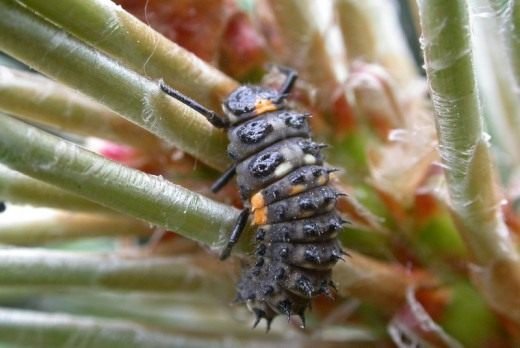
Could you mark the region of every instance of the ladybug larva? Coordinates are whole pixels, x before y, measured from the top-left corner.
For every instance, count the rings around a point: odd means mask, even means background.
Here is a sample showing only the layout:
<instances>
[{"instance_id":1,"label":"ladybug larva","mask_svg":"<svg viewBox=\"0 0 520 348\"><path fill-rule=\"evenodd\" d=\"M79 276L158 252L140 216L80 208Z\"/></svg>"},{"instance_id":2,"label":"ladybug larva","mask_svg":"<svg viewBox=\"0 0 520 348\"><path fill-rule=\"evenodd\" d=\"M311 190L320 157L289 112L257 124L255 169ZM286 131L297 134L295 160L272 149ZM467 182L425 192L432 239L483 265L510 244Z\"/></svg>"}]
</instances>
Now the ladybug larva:
<instances>
[{"instance_id":1,"label":"ladybug larva","mask_svg":"<svg viewBox=\"0 0 520 348\"><path fill-rule=\"evenodd\" d=\"M274 317L279 314L300 316L303 326L305 322L304 313L312 298L321 294L330 294L333 287L331 279L331 268L344 255L336 234L345 222L335 208L338 193L329 185L329 174L335 170L324 167L321 150L325 145L312 142L307 118L311 115L292 109L285 101L298 77L294 70L279 67L280 71L285 75L285 81L279 90L255 85L243 85L234 90L223 103L224 118L161 82L161 90L204 115L215 127L227 129L229 140L228 153L234 164L212 185L212 191L217 192L235 175L244 207L235 224L228 242L221 255L221 259L228 257L233 246L238 240L250 216L253 225L257 226L255 260L242 274L237 286L239 302L245 302L250 310L256 315L255 327L262 318L266 319L268 330Z\"/></svg>"}]
</instances>

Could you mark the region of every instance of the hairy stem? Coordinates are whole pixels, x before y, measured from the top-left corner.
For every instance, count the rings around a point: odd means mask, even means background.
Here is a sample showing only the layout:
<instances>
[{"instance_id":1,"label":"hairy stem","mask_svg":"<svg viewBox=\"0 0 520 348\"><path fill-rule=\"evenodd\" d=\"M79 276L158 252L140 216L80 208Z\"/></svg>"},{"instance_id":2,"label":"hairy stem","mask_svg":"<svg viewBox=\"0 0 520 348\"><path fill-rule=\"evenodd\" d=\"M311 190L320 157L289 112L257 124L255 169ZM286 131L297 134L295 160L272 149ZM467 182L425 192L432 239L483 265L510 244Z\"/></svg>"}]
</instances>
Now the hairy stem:
<instances>
[{"instance_id":1,"label":"hairy stem","mask_svg":"<svg viewBox=\"0 0 520 348\"><path fill-rule=\"evenodd\" d=\"M473 30L473 40L475 67L478 84L479 94L486 123L490 126L493 142L503 154L501 164L503 176L506 182L511 178L507 177L512 174L520 162L520 143L518 135L520 131L520 104L517 91L511 87L515 85L514 73L511 66L506 45L507 41L504 36L510 0L491 1L487 0L469 0L469 5L471 12L471 22Z\"/></svg>"},{"instance_id":2,"label":"hairy stem","mask_svg":"<svg viewBox=\"0 0 520 348\"><path fill-rule=\"evenodd\" d=\"M16 204L26 204L38 207L45 207L82 212L98 212L105 213L110 210L100 205L58 188L14 171L0 164L0 200L7 201Z\"/></svg>"},{"instance_id":3,"label":"hairy stem","mask_svg":"<svg viewBox=\"0 0 520 348\"><path fill-rule=\"evenodd\" d=\"M352 0L336 0L335 4L337 11L339 23L342 33L344 44L347 50L348 59L350 63L356 60L360 60L377 63L383 65L397 81L404 85L414 81L417 77L417 72L411 51L408 47L397 15L396 2L382 2L375 0L360 1Z\"/></svg>"},{"instance_id":4,"label":"hairy stem","mask_svg":"<svg viewBox=\"0 0 520 348\"><path fill-rule=\"evenodd\" d=\"M26 219L13 222L0 223L0 243L23 246L39 245L52 242L65 241L82 238L129 236L146 236L151 234L151 228L146 224L133 219L116 215L101 214L61 213L56 213L48 216Z\"/></svg>"},{"instance_id":5,"label":"hairy stem","mask_svg":"<svg viewBox=\"0 0 520 348\"><path fill-rule=\"evenodd\" d=\"M55 313L46 313L26 310L0 309L0 334L3 343L10 343L20 346L59 347L63 346L98 347L109 347L113 348L120 347L128 348L135 347L169 347L189 348L204 347L241 347L251 345L258 347L271 347L269 340L255 339L234 339L231 343L225 331L218 335L201 336L197 333L179 330L172 332L162 331L130 321L102 319L99 318ZM204 326L204 322L198 325Z\"/></svg>"},{"instance_id":6,"label":"hairy stem","mask_svg":"<svg viewBox=\"0 0 520 348\"><path fill-rule=\"evenodd\" d=\"M219 71L202 61L193 54L167 39L125 11L121 7L108 0L69 0L65 9L60 0L41 1L37 0L17 0L57 24L67 32L73 34L91 46L107 54L122 64L151 79L163 79L173 87L177 89L216 111L220 111L220 101L236 87L236 83Z\"/></svg>"},{"instance_id":7,"label":"hairy stem","mask_svg":"<svg viewBox=\"0 0 520 348\"><path fill-rule=\"evenodd\" d=\"M47 125L55 129L87 136L97 137L151 151L160 149L160 143L157 138L143 129L129 122L116 113L104 106L60 84L36 74L24 72L0 66L0 111L28 120Z\"/></svg>"},{"instance_id":8,"label":"hairy stem","mask_svg":"<svg viewBox=\"0 0 520 348\"><path fill-rule=\"evenodd\" d=\"M68 85L101 102L132 122L137 124L215 168L225 169L229 162L225 149L227 141L224 132L217 130L204 119L201 115L185 105L167 96L161 91L158 81L153 81L138 74L112 58L103 54L30 11L12 0L0 0L0 49L53 78Z\"/></svg>"},{"instance_id":9,"label":"hairy stem","mask_svg":"<svg viewBox=\"0 0 520 348\"><path fill-rule=\"evenodd\" d=\"M318 4L311 1L289 0L285 1L267 0L283 42L283 49L275 53L280 55L282 61L299 71L302 76L316 86L319 100L325 108L329 108L331 98L336 91L337 85L342 79L341 75L345 73L343 63L337 56L333 58L332 54L329 50L328 37L324 33L326 26L319 22L317 13L320 9ZM294 57L305 57L305 59L294 59Z\"/></svg>"},{"instance_id":10,"label":"hairy stem","mask_svg":"<svg viewBox=\"0 0 520 348\"><path fill-rule=\"evenodd\" d=\"M127 214L176 232L188 238L213 246L223 242L226 234L230 230L238 212L234 208L221 204L169 182L162 178L131 169L107 160L96 154L9 117L0 115L0 161L18 171L72 192L119 212Z\"/></svg>"},{"instance_id":11,"label":"hairy stem","mask_svg":"<svg viewBox=\"0 0 520 348\"><path fill-rule=\"evenodd\" d=\"M516 85L517 91L520 84L520 1L514 1L512 8L512 14L510 28L511 33L510 34L510 41L512 60L514 71L515 71Z\"/></svg>"},{"instance_id":12,"label":"hairy stem","mask_svg":"<svg viewBox=\"0 0 520 348\"><path fill-rule=\"evenodd\" d=\"M191 256L190 258L138 257L126 257L109 254L79 253L71 252L49 251L42 249L34 249L12 248L10 249L0 249L0 285L5 286L42 286L54 288L77 287L124 291L125 290L161 292L166 291L206 291L219 296L226 296L230 294L232 283L226 276L227 269L223 267L217 267L209 260L206 254L204 258Z\"/></svg>"},{"instance_id":13,"label":"hairy stem","mask_svg":"<svg viewBox=\"0 0 520 348\"><path fill-rule=\"evenodd\" d=\"M435 2L421 1L420 6L427 71L436 119L441 155L444 165L452 206L466 241L477 262L485 264L498 258L518 256L502 219L498 198L494 190L493 170L482 126L482 119L473 67L470 33L468 23L468 10L464 1L443 0Z\"/></svg>"},{"instance_id":14,"label":"hairy stem","mask_svg":"<svg viewBox=\"0 0 520 348\"><path fill-rule=\"evenodd\" d=\"M482 125L482 118L473 63L468 9L464 0L441 0L435 1L419 0L427 72L435 114L440 146L440 153L444 166L454 218L460 232L477 265L474 276L489 303L506 316L520 322L520 300L518 296L520 289L520 258L503 219L499 198L495 191L495 184L489 151Z\"/></svg>"}]
</instances>

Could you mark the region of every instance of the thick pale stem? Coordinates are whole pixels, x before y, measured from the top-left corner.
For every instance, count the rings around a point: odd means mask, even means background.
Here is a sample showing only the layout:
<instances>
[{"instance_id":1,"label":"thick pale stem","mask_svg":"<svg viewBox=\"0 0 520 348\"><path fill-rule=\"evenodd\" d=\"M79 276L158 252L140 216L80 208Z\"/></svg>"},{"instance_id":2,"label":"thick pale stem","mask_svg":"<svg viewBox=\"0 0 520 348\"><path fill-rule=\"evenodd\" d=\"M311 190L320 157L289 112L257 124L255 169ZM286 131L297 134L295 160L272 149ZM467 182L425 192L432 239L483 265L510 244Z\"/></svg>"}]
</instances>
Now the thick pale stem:
<instances>
[{"instance_id":1,"label":"thick pale stem","mask_svg":"<svg viewBox=\"0 0 520 348\"><path fill-rule=\"evenodd\" d=\"M158 138L141 128L129 122L116 113L104 106L60 84L36 74L24 72L0 66L0 111L28 120L47 125L55 129L87 136L96 137L152 151L158 151L160 144Z\"/></svg>"},{"instance_id":2,"label":"thick pale stem","mask_svg":"<svg viewBox=\"0 0 520 348\"><path fill-rule=\"evenodd\" d=\"M513 1L513 9L511 25L511 40L512 56L513 66L515 71L515 75L517 84L516 88L518 89L520 85L520 1Z\"/></svg>"},{"instance_id":3,"label":"thick pale stem","mask_svg":"<svg viewBox=\"0 0 520 348\"><path fill-rule=\"evenodd\" d=\"M237 210L233 208L213 201L205 197L173 184L162 178L131 169L110 161L78 146L9 117L0 115L0 161L12 168L25 174L62 188L119 212L127 214L181 234L188 238L213 246L223 242L237 216Z\"/></svg>"},{"instance_id":4,"label":"thick pale stem","mask_svg":"<svg viewBox=\"0 0 520 348\"><path fill-rule=\"evenodd\" d=\"M151 79L163 79L177 89L216 111L220 111L220 101L236 87L236 83L219 71L202 61L193 54L167 39L125 11L119 6L108 0L73 0L67 1L66 10L62 5L62 1L58 0L41 1L37 0L18 0L23 4L57 24L67 32L72 33L91 46L107 54L122 64Z\"/></svg>"},{"instance_id":5,"label":"thick pale stem","mask_svg":"<svg viewBox=\"0 0 520 348\"><path fill-rule=\"evenodd\" d=\"M396 5L392 2L373 0L358 1L354 0L336 0L335 2L340 26L349 61L362 60L383 65L393 77L403 85L413 82L418 78L417 69L411 52L408 46L398 18Z\"/></svg>"},{"instance_id":6,"label":"thick pale stem","mask_svg":"<svg viewBox=\"0 0 520 348\"><path fill-rule=\"evenodd\" d=\"M152 234L152 229L145 223L129 218L116 215L88 214L81 214L61 213L60 212L44 217L39 217L15 221L8 221L4 222L0 220L0 243L23 246L39 245L51 242L64 241L83 238L129 236L144 236Z\"/></svg>"},{"instance_id":7,"label":"thick pale stem","mask_svg":"<svg viewBox=\"0 0 520 348\"><path fill-rule=\"evenodd\" d=\"M44 347L63 347L72 345L82 347L101 347L122 348L143 347L172 348L238 347L250 346L261 347L272 347L272 342L258 338L254 339L234 339L230 341L225 329L218 335L210 335L200 336L200 334L181 330L161 331L147 325L142 325L131 321L103 319L92 317L53 313L54 314L32 311L0 308L0 337L2 337L2 343L11 343L17 346ZM204 327L207 322L200 322L198 327Z\"/></svg>"},{"instance_id":8,"label":"thick pale stem","mask_svg":"<svg viewBox=\"0 0 520 348\"><path fill-rule=\"evenodd\" d=\"M53 78L68 85L101 102L132 122L137 124L215 168L225 168L229 162L225 149L227 141L224 132L217 130L198 113L162 92L158 82L145 78L113 59L103 54L63 31L12 0L0 0L0 49Z\"/></svg>"},{"instance_id":9,"label":"thick pale stem","mask_svg":"<svg viewBox=\"0 0 520 348\"><path fill-rule=\"evenodd\" d=\"M443 161L454 218L461 233L477 265L473 274L481 291L492 306L506 316L520 323L520 300L518 296L520 289L520 257L502 217L500 202L496 193L492 166L487 142L482 126L482 118L473 63L468 9L464 0L441 0L435 1L419 0L427 72L436 119L441 155Z\"/></svg>"},{"instance_id":10,"label":"thick pale stem","mask_svg":"<svg viewBox=\"0 0 520 348\"><path fill-rule=\"evenodd\" d=\"M142 257L126 257L113 255L51 251L47 251L43 249L33 249L15 248L11 249L0 249L0 283L2 287L13 286L79 287L121 291L124 290L162 292L167 291L195 291L204 290L220 296L228 296L232 290L232 283L226 274L230 270L221 266L216 268L214 261L208 260L209 256L184 258Z\"/></svg>"},{"instance_id":11,"label":"thick pale stem","mask_svg":"<svg viewBox=\"0 0 520 348\"><path fill-rule=\"evenodd\" d=\"M45 207L82 212L98 212L105 213L109 211L108 209L90 201L53 186L26 176L10 169L0 164L0 200L22 205L26 204L38 207Z\"/></svg>"},{"instance_id":12,"label":"thick pale stem","mask_svg":"<svg viewBox=\"0 0 520 348\"><path fill-rule=\"evenodd\" d=\"M444 165L453 210L467 244L476 261L483 264L505 257L517 258L517 253L502 219L499 201L494 189L493 170L484 132L473 67L468 10L463 0L440 0L435 2L420 1L421 20L427 72L436 119L441 155Z\"/></svg>"},{"instance_id":13,"label":"thick pale stem","mask_svg":"<svg viewBox=\"0 0 520 348\"><path fill-rule=\"evenodd\" d=\"M508 9L510 5L510 0L491 1L487 0L469 0L469 5L472 13L471 20L473 34L473 40L475 67L479 90L479 95L483 108L487 123L490 127L494 145L497 145L503 155L502 167L503 177L508 178L514 171L520 162L520 143L518 135L520 131L520 104L517 91L513 87L515 83L514 75L508 55L507 41L505 37Z\"/></svg>"},{"instance_id":14,"label":"thick pale stem","mask_svg":"<svg viewBox=\"0 0 520 348\"><path fill-rule=\"evenodd\" d=\"M346 73L344 69L342 52L330 52L331 47L338 47L337 42L333 45L326 41L330 39L324 33L330 23L320 23L319 20L325 17L323 9L318 7L325 4L320 4L311 1L291 0L282 1L266 0L274 16L279 33L283 40L283 48L280 52L282 61L299 71L303 78L309 81L316 87L319 99L325 108L329 107L330 100Z\"/></svg>"}]
</instances>

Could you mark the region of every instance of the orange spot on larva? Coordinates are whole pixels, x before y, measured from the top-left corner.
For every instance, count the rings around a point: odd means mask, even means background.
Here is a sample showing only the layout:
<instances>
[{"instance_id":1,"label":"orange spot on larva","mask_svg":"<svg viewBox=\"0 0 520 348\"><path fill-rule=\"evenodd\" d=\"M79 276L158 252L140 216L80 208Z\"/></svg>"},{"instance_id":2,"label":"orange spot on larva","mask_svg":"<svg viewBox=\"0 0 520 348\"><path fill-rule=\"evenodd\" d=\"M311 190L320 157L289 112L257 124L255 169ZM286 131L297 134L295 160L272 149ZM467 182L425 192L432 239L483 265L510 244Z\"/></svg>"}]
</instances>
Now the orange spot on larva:
<instances>
[{"instance_id":1,"label":"orange spot on larva","mask_svg":"<svg viewBox=\"0 0 520 348\"><path fill-rule=\"evenodd\" d=\"M254 215L253 224L258 225L262 225L267 223L267 209L265 206L264 208L255 210L254 213Z\"/></svg>"},{"instance_id":2,"label":"orange spot on larva","mask_svg":"<svg viewBox=\"0 0 520 348\"><path fill-rule=\"evenodd\" d=\"M266 112L273 111L274 111L278 109L276 105L271 101L266 99L259 99L255 104L255 115L259 115Z\"/></svg>"},{"instance_id":3,"label":"orange spot on larva","mask_svg":"<svg viewBox=\"0 0 520 348\"><path fill-rule=\"evenodd\" d=\"M251 206L253 210L255 210L261 208L265 206L265 202L263 196L261 192L256 192L251 198Z\"/></svg>"}]
</instances>

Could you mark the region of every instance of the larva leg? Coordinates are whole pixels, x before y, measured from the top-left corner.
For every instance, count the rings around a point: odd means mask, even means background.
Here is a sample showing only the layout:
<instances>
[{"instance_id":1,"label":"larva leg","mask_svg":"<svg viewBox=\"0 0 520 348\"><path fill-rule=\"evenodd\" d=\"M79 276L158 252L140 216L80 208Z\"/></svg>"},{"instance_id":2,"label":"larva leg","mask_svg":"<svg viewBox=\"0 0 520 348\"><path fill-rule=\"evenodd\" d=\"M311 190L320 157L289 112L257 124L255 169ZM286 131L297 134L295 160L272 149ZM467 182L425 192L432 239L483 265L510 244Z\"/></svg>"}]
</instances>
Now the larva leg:
<instances>
[{"instance_id":1,"label":"larva leg","mask_svg":"<svg viewBox=\"0 0 520 348\"><path fill-rule=\"evenodd\" d=\"M236 173L236 164L233 164L217 179L211 187L211 191L215 193L217 192L229 182L229 180L233 178L233 177Z\"/></svg>"},{"instance_id":2,"label":"larva leg","mask_svg":"<svg viewBox=\"0 0 520 348\"><path fill-rule=\"evenodd\" d=\"M222 260L226 259L230 254L233 247L238 241L241 235L245 228L250 212L249 208L242 209L242 211L236 221L227 243L221 253L220 258Z\"/></svg>"},{"instance_id":3,"label":"larva leg","mask_svg":"<svg viewBox=\"0 0 520 348\"><path fill-rule=\"evenodd\" d=\"M161 80L160 83L160 87L162 91L203 115L211 124L217 128L226 128L229 126L229 122L223 118L213 111L203 106L195 101L169 86L165 82Z\"/></svg>"},{"instance_id":4,"label":"larva leg","mask_svg":"<svg viewBox=\"0 0 520 348\"><path fill-rule=\"evenodd\" d=\"M286 75L286 79L279 92L281 96L285 96L290 93L295 83L298 76L298 75L295 70L292 69L287 67L279 66L278 67L278 68L282 73Z\"/></svg>"}]
</instances>

